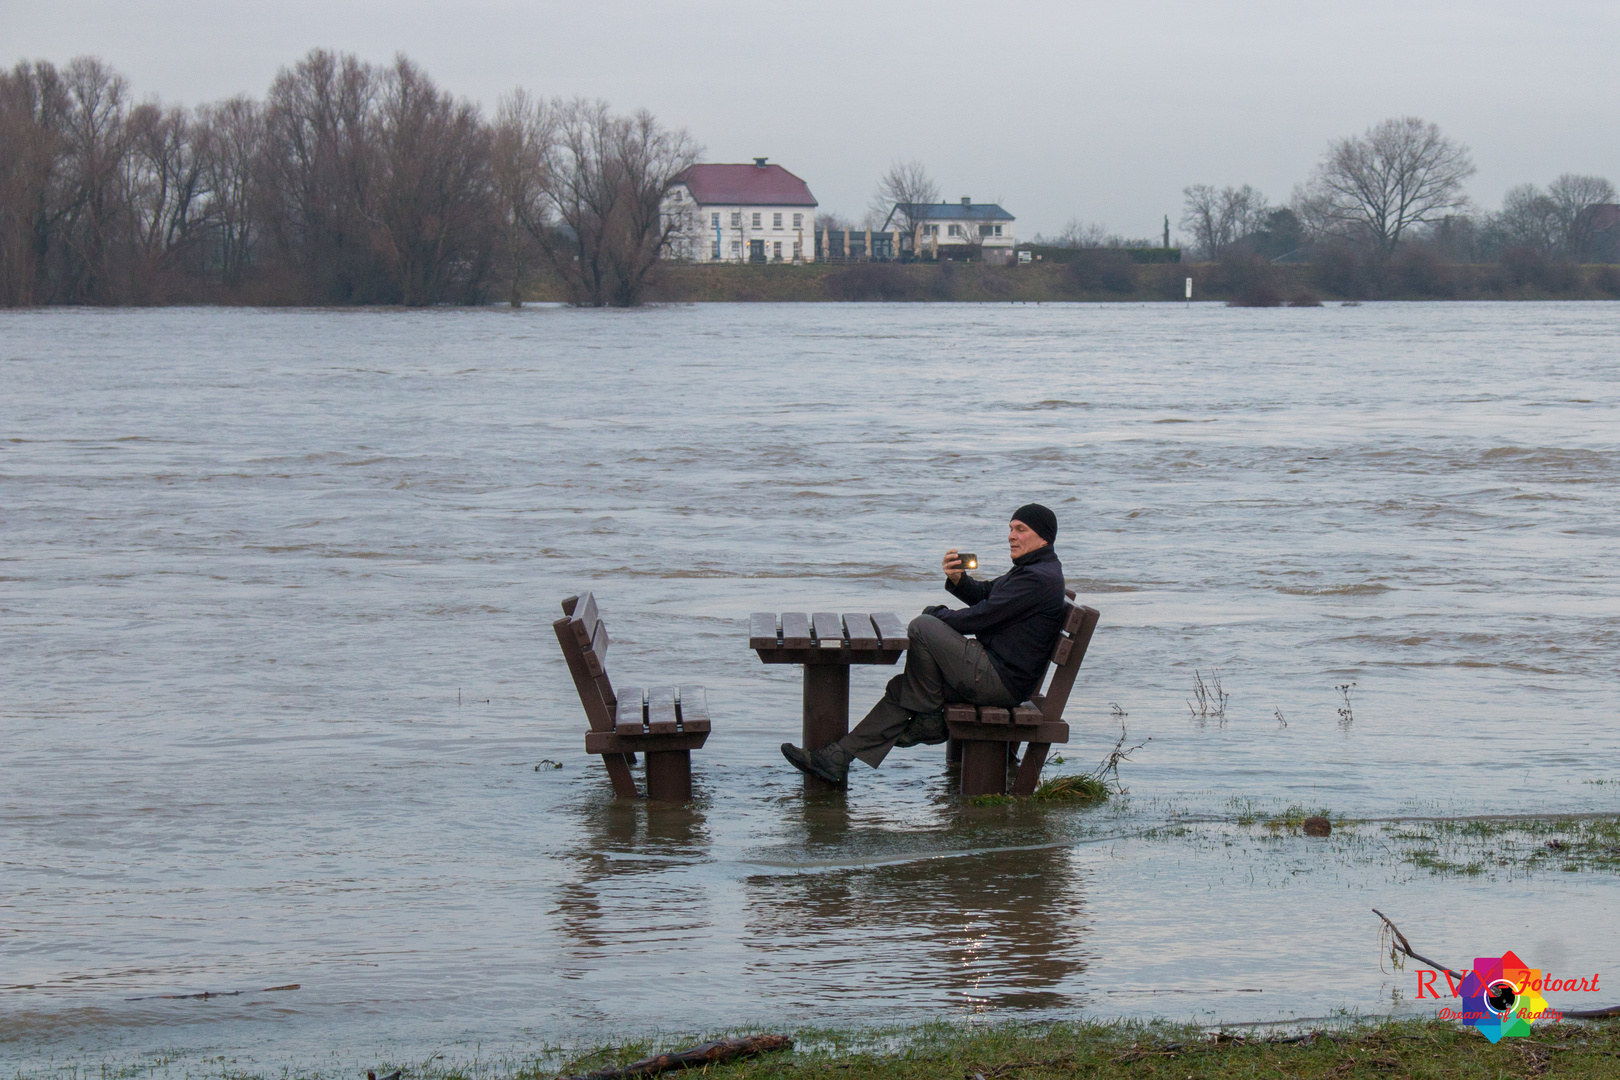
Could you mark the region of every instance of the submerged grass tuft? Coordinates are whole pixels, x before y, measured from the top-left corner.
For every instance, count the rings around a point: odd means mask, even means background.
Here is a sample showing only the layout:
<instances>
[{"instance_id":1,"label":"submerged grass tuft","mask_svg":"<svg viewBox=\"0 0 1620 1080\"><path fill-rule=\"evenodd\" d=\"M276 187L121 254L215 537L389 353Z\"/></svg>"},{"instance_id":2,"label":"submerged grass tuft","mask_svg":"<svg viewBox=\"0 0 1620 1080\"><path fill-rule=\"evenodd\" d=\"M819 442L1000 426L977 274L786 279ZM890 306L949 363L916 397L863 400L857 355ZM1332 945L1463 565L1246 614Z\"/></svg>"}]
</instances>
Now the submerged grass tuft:
<instances>
[{"instance_id":1,"label":"submerged grass tuft","mask_svg":"<svg viewBox=\"0 0 1620 1080\"><path fill-rule=\"evenodd\" d=\"M1108 800L1110 793L1109 788L1102 780L1090 775L1072 775L1055 777L1042 781L1030 798L1037 802L1095 802Z\"/></svg>"}]
</instances>

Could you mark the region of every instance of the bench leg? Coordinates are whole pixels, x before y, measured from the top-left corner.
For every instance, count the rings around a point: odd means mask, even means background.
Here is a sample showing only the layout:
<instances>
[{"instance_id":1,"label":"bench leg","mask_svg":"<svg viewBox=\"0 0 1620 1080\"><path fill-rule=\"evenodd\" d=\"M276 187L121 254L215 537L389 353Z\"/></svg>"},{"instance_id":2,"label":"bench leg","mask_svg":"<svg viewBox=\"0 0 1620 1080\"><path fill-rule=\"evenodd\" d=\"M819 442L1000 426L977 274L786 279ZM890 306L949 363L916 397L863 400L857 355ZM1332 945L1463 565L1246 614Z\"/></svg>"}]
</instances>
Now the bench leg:
<instances>
[{"instance_id":1,"label":"bench leg","mask_svg":"<svg viewBox=\"0 0 1620 1080\"><path fill-rule=\"evenodd\" d=\"M630 768L631 755L619 754L602 754L602 759L614 788L616 797L625 798L635 798L639 797Z\"/></svg>"},{"instance_id":2,"label":"bench leg","mask_svg":"<svg viewBox=\"0 0 1620 1080\"><path fill-rule=\"evenodd\" d=\"M674 751L650 751L645 753L646 765L647 795L650 799L671 803L687 803L692 799L690 760L690 752L686 750Z\"/></svg>"},{"instance_id":3,"label":"bench leg","mask_svg":"<svg viewBox=\"0 0 1620 1080\"><path fill-rule=\"evenodd\" d=\"M964 740L960 778L962 795L973 796L991 794L1005 794L1008 768L1006 744L1000 741Z\"/></svg>"},{"instance_id":4,"label":"bench leg","mask_svg":"<svg viewBox=\"0 0 1620 1080\"><path fill-rule=\"evenodd\" d=\"M947 739L947 766L960 766L962 759L962 743L954 738Z\"/></svg>"},{"instance_id":5,"label":"bench leg","mask_svg":"<svg viewBox=\"0 0 1620 1080\"><path fill-rule=\"evenodd\" d=\"M1019 796L1027 796L1033 794L1040 782L1040 776L1051 745L1047 743L1029 743L1023 758L1018 768L1013 793Z\"/></svg>"}]
</instances>

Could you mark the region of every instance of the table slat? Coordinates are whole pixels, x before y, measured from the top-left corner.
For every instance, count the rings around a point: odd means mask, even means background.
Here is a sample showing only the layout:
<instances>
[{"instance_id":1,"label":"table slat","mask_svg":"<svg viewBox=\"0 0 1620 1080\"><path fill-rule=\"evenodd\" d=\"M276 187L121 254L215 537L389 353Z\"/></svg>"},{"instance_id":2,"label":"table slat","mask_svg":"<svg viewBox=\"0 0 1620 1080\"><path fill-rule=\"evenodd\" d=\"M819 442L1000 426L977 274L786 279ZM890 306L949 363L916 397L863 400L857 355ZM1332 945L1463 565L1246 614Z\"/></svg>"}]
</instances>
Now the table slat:
<instances>
[{"instance_id":1,"label":"table slat","mask_svg":"<svg viewBox=\"0 0 1620 1080\"><path fill-rule=\"evenodd\" d=\"M854 649L873 650L880 646L880 639L868 613L844 613L842 617L850 647Z\"/></svg>"},{"instance_id":2,"label":"table slat","mask_svg":"<svg viewBox=\"0 0 1620 1080\"><path fill-rule=\"evenodd\" d=\"M808 616L801 612L786 612L781 615L782 647L788 649L806 649L811 647L810 626Z\"/></svg>"},{"instance_id":3,"label":"table slat","mask_svg":"<svg viewBox=\"0 0 1620 1080\"><path fill-rule=\"evenodd\" d=\"M776 614L769 612L759 612L750 614L750 649L773 649L778 647L777 626Z\"/></svg>"},{"instance_id":4,"label":"table slat","mask_svg":"<svg viewBox=\"0 0 1620 1080\"><path fill-rule=\"evenodd\" d=\"M704 686L693 684L683 684L678 688L679 696L679 711L682 728L688 731L698 730L697 725L702 725L702 730L708 730L710 719L706 701L706 692Z\"/></svg>"},{"instance_id":5,"label":"table slat","mask_svg":"<svg viewBox=\"0 0 1620 1080\"><path fill-rule=\"evenodd\" d=\"M842 648L844 642L843 635L843 626L839 616L835 613L825 612L817 612L812 614L811 618L818 647L830 649Z\"/></svg>"},{"instance_id":6,"label":"table slat","mask_svg":"<svg viewBox=\"0 0 1620 1080\"><path fill-rule=\"evenodd\" d=\"M906 625L895 612L877 612L871 614L871 621L883 640L883 647L887 650L906 648L908 639Z\"/></svg>"}]
</instances>

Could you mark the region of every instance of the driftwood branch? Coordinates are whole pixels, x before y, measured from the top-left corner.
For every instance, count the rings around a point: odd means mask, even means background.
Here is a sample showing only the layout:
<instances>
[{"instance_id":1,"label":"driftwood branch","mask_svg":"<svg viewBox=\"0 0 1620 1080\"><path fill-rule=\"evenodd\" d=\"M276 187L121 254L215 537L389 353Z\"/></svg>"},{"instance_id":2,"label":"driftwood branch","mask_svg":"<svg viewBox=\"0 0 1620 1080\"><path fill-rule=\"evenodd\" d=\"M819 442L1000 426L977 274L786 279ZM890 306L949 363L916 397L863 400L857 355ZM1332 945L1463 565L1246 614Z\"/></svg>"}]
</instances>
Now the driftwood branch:
<instances>
[{"instance_id":1,"label":"driftwood branch","mask_svg":"<svg viewBox=\"0 0 1620 1080\"><path fill-rule=\"evenodd\" d=\"M652 1076L666 1071L720 1063L773 1051L790 1049L793 1044L790 1037L769 1034L709 1042L686 1050L663 1054L635 1062L621 1068L612 1068L581 1076L566 1078L566 1080L626 1080L630 1078Z\"/></svg>"},{"instance_id":2,"label":"driftwood branch","mask_svg":"<svg viewBox=\"0 0 1620 1080\"><path fill-rule=\"evenodd\" d=\"M153 995L140 997L126 998L125 1001L159 1000L202 1000L230 996L239 996L245 994L289 991L301 989L301 984L288 984L256 990L223 992L204 992L191 994Z\"/></svg>"},{"instance_id":3,"label":"driftwood branch","mask_svg":"<svg viewBox=\"0 0 1620 1080\"><path fill-rule=\"evenodd\" d=\"M1376 909L1371 909L1380 918L1393 936L1396 949L1408 956L1432 968L1438 969L1459 980L1465 978L1465 974L1449 968L1416 952L1405 937L1388 917ZM1562 1018L1575 1019L1599 1019L1620 1016L1620 1005L1584 1010L1557 1009Z\"/></svg>"}]
</instances>

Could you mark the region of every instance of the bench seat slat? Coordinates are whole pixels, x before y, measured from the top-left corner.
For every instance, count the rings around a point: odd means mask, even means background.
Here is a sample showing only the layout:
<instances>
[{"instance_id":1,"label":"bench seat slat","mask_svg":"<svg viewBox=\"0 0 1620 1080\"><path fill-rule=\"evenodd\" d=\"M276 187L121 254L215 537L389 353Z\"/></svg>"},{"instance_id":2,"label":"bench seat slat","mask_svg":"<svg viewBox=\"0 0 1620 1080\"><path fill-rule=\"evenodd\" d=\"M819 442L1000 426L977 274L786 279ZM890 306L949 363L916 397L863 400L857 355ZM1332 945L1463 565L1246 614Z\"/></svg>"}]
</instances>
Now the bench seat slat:
<instances>
[{"instance_id":1,"label":"bench seat slat","mask_svg":"<svg viewBox=\"0 0 1620 1080\"><path fill-rule=\"evenodd\" d=\"M983 706L978 709L978 722L985 724L999 725L1003 726L1011 723L1011 717L1007 709L990 706Z\"/></svg>"},{"instance_id":2,"label":"bench seat slat","mask_svg":"<svg viewBox=\"0 0 1620 1080\"><path fill-rule=\"evenodd\" d=\"M678 713L682 729L688 731L699 730L695 725L703 725L702 730L707 730L710 719L706 701L706 692L703 686L695 684L682 684L678 689Z\"/></svg>"},{"instance_id":3,"label":"bench seat slat","mask_svg":"<svg viewBox=\"0 0 1620 1080\"><path fill-rule=\"evenodd\" d=\"M881 641L868 613L845 613L841 616L850 649L875 650L879 648Z\"/></svg>"},{"instance_id":4,"label":"bench seat slat","mask_svg":"<svg viewBox=\"0 0 1620 1080\"><path fill-rule=\"evenodd\" d=\"M1044 720L1041 711L1037 708L1025 705L1021 705L1012 709L1012 722L1019 726L1032 726L1040 723Z\"/></svg>"},{"instance_id":5,"label":"bench seat slat","mask_svg":"<svg viewBox=\"0 0 1620 1080\"><path fill-rule=\"evenodd\" d=\"M803 612L784 612L781 617L782 647L786 649L807 649L812 647L809 617Z\"/></svg>"},{"instance_id":6,"label":"bench seat slat","mask_svg":"<svg viewBox=\"0 0 1620 1080\"><path fill-rule=\"evenodd\" d=\"M618 694L618 702L615 713L614 733L622 735L639 735L644 732L645 710L642 689L637 687L619 689Z\"/></svg>"},{"instance_id":7,"label":"bench seat slat","mask_svg":"<svg viewBox=\"0 0 1620 1080\"><path fill-rule=\"evenodd\" d=\"M648 723L648 734L665 735L676 734L678 730L675 700L675 688L671 686L649 688L647 705Z\"/></svg>"}]
</instances>

